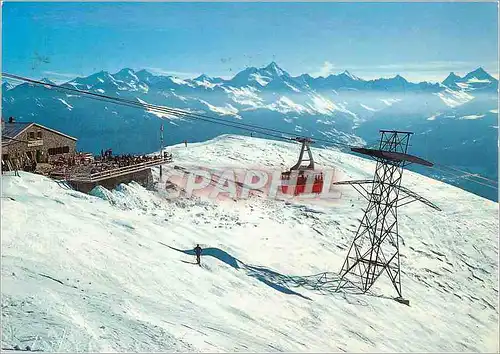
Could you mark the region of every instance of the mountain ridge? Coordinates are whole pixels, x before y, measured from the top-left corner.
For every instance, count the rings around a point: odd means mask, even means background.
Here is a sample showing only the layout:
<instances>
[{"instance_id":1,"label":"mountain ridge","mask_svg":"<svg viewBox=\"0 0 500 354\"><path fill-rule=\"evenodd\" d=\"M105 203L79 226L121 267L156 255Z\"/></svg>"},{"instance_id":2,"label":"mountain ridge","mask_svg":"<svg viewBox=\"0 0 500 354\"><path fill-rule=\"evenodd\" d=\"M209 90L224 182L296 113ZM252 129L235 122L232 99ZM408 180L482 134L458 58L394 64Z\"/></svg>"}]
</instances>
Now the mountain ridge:
<instances>
[{"instance_id":1,"label":"mountain ridge","mask_svg":"<svg viewBox=\"0 0 500 354\"><path fill-rule=\"evenodd\" d=\"M190 83L197 81L205 81L216 85L229 84L239 87L251 84L257 84L261 89L273 81L287 79L301 87L305 82L309 87L321 89L325 87L332 88L350 87L358 89L366 89L370 90L395 85L396 86L417 89L438 89L442 85L452 88L458 88L457 84L476 78L479 82L487 80L494 86L498 87L498 80L480 66L461 77L452 72L440 82L433 82L426 80L418 82L411 82L398 73L389 78L380 77L375 79L367 80L357 76L346 70L336 74L330 74L325 77L321 76L313 77L308 73L292 76L275 62L274 60L266 66L260 67L250 66L238 72L231 79L224 79L220 77L213 77L203 73L197 77L184 79L174 75L155 74L145 69L136 70L126 67L119 70L115 74L102 70L86 76L78 76L60 85L75 83L95 84L95 79L104 78L113 79L134 76L138 79L148 82L155 81L162 81L168 79L174 83L183 81ZM41 80L53 81L45 77Z\"/></svg>"},{"instance_id":2,"label":"mountain ridge","mask_svg":"<svg viewBox=\"0 0 500 354\"><path fill-rule=\"evenodd\" d=\"M115 73L100 71L86 77L78 77L63 84L64 86L145 103L216 116L230 121L236 119L267 128L309 136L336 144L360 145L378 140L378 129L397 129L415 132L414 153L423 155L427 159L471 171L492 179L498 178L497 158L498 106L497 90L499 82L480 67L461 77L451 73L442 83L410 82L400 75L370 80L359 78L348 71L316 78L308 74L292 76L273 62L262 68L249 67L228 79L199 75L192 79L182 79L172 75L155 75L144 69L136 70L126 67ZM202 141L224 133L241 133L241 129L216 126L212 123L169 115L147 109L140 110L65 92L25 83L14 87L3 84L3 115L40 123L79 137L79 147L86 151L99 152L104 141L119 153L145 153L157 150L159 126L166 120L169 124L169 133L165 135L165 143L174 143L179 140ZM477 191L468 180L438 176L494 200L499 197L492 189Z\"/></svg>"}]
</instances>

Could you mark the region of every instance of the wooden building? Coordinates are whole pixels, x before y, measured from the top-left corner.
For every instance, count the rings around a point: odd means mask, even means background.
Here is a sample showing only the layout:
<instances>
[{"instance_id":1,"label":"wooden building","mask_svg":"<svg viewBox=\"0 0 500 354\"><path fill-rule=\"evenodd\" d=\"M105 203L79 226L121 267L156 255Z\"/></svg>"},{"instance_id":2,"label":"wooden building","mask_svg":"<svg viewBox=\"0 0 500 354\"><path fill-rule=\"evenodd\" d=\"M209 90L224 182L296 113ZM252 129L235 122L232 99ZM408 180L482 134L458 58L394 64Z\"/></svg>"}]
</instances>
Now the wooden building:
<instances>
[{"instance_id":1,"label":"wooden building","mask_svg":"<svg viewBox=\"0 0 500 354\"><path fill-rule=\"evenodd\" d=\"M62 157L66 158L75 155L77 139L63 133L32 122L16 122L12 117L6 123L2 118L2 164L10 164L15 167L14 162L19 169L25 164L35 161L38 163L47 163Z\"/></svg>"}]
</instances>

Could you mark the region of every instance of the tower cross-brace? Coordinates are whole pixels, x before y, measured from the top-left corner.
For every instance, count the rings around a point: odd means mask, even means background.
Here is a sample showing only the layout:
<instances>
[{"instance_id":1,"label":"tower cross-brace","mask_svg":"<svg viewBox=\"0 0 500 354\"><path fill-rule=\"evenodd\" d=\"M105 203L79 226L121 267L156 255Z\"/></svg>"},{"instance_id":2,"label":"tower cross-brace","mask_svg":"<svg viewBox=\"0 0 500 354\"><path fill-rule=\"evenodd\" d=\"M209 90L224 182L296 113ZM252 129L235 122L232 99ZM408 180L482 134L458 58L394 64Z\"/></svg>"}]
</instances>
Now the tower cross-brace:
<instances>
[{"instance_id":1,"label":"tower cross-brace","mask_svg":"<svg viewBox=\"0 0 500 354\"><path fill-rule=\"evenodd\" d=\"M407 154L408 146L411 132L391 131L381 130L380 149L354 148L350 150L372 157L377 161L373 180L342 181L334 184L350 184L368 200L368 205L340 272L340 280L338 290L345 286L355 286L364 293L368 291L382 273L386 272L398 294L397 301L409 305L409 300L403 300L401 282L401 272L397 212L397 208L417 200L435 209L440 210L436 205L406 188L402 187L401 183L404 167L411 163L416 163L432 167L432 163L411 155Z\"/></svg>"}]
</instances>

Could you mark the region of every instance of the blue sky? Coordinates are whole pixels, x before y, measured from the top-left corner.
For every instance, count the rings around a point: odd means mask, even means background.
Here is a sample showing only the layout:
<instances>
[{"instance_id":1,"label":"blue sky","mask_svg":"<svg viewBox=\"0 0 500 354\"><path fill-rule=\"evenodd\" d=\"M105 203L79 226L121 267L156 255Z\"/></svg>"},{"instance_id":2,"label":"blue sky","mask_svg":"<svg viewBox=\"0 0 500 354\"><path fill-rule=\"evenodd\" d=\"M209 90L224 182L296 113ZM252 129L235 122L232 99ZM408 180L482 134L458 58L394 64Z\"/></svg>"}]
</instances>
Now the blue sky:
<instances>
[{"instance_id":1,"label":"blue sky","mask_svg":"<svg viewBox=\"0 0 500 354\"><path fill-rule=\"evenodd\" d=\"M146 68L153 72L191 77L204 73L213 76L231 76L248 66L262 67L274 60L285 70L294 75L307 72L314 76L340 72L346 69L363 78L386 77L400 74L411 80L443 80L450 71L463 74L480 66L498 77L497 3L57 3L48 3L3 3L2 71L32 77L46 77L59 81L103 70L113 73L125 67L136 69Z\"/></svg>"}]
</instances>

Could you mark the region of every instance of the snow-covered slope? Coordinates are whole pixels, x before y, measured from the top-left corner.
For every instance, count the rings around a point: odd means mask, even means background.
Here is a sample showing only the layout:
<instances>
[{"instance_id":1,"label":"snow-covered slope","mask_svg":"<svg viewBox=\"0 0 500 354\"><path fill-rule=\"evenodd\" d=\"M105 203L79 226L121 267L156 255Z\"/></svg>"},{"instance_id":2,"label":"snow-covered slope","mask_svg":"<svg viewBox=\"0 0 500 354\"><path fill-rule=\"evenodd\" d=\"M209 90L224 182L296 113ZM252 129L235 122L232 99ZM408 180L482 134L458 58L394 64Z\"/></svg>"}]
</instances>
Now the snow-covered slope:
<instances>
[{"instance_id":1,"label":"snow-covered slope","mask_svg":"<svg viewBox=\"0 0 500 354\"><path fill-rule=\"evenodd\" d=\"M381 277L372 296L329 292L327 287L314 287L318 272L339 272L366 203L349 187L342 187L342 198L329 204L300 201L286 202L261 198L233 201L217 201L192 198L164 199L164 192L146 190L135 183L124 185L112 192L101 190L91 196L66 189L41 176L24 173L19 177L2 175L2 347L29 346L33 349L68 351L303 351L339 352L344 351L421 351L471 352L498 351L498 204L453 187L407 171L402 184L437 203L444 211L436 212L416 203L399 210L400 230L405 245L401 246L403 294L412 302L409 308L383 296L395 295ZM298 148L287 143L235 136L223 136L209 142L171 147L177 166L257 166L279 169L294 164ZM347 178L367 178L373 174L374 163L331 150L314 149L319 167L339 167ZM201 268L191 264L194 257L181 251L192 249L198 243L206 249Z\"/></svg>"}]
</instances>

